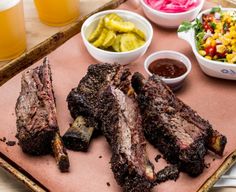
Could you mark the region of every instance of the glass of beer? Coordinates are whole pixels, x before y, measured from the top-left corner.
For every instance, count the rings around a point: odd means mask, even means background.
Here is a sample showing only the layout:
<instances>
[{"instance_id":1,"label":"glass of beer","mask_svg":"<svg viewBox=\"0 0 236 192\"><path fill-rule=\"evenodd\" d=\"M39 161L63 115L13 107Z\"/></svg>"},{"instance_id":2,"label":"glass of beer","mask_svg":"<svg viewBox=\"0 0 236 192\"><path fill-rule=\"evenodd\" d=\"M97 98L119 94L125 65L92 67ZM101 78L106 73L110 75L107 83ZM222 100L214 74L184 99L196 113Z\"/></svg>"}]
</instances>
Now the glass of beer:
<instances>
[{"instance_id":1,"label":"glass of beer","mask_svg":"<svg viewBox=\"0 0 236 192\"><path fill-rule=\"evenodd\" d=\"M34 0L35 5L38 12L39 17L42 22L48 25L53 26L62 26L70 23L77 19L79 16L79 0Z\"/></svg>"},{"instance_id":2,"label":"glass of beer","mask_svg":"<svg viewBox=\"0 0 236 192\"><path fill-rule=\"evenodd\" d=\"M24 52L26 48L26 40L25 25L24 21L23 4L22 0L0 0L0 61L3 61L12 59L18 56Z\"/></svg>"}]
</instances>

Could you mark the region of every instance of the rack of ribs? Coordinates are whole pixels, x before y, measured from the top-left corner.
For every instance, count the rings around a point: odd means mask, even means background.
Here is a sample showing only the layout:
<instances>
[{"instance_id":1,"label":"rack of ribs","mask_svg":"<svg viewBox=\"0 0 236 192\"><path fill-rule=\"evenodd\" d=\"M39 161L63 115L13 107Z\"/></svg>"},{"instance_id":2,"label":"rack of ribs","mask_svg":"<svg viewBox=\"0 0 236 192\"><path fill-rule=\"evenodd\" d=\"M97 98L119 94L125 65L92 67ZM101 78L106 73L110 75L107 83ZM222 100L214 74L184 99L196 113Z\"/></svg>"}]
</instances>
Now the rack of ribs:
<instances>
[{"instance_id":1,"label":"rack of ribs","mask_svg":"<svg viewBox=\"0 0 236 192\"><path fill-rule=\"evenodd\" d=\"M16 119L17 129L17 133L16 137L18 138L20 146L24 152L33 155L43 155L48 154L52 152L54 155L59 168L63 172L68 171L69 167L69 161L67 153L60 136L56 116L56 107L54 94L52 84L52 76L50 66L48 60L45 58L42 65L33 69L31 69L23 73L21 80L21 91L17 101L15 109L17 120Z\"/></svg>"},{"instance_id":2,"label":"rack of ribs","mask_svg":"<svg viewBox=\"0 0 236 192\"><path fill-rule=\"evenodd\" d=\"M144 78L140 73L135 73L132 77L132 85L138 96L139 105L143 120L143 128L146 139L158 149L170 163L178 165L182 171L186 172L192 176L196 176L203 172L204 166L204 157L206 154L208 149L218 155L222 155L227 142L226 137L222 135L212 128L211 124L198 115L197 112L192 109L175 96L172 91L168 88L158 76L153 76L146 80Z\"/></svg>"}]
</instances>

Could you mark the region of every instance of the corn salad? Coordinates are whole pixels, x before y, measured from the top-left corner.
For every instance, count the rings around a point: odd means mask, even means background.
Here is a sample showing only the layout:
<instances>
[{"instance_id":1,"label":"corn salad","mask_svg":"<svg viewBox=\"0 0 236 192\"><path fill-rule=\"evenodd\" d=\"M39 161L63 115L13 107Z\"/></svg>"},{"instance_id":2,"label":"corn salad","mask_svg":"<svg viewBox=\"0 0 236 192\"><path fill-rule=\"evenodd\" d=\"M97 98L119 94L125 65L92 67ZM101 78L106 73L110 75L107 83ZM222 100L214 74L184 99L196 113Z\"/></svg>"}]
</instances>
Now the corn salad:
<instances>
[{"instance_id":1,"label":"corn salad","mask_svg":"<svg viewBox=\"0 0 236 192\"><path fill-rule=\"evenodd\" d=\"M196 32L196 41L198 49L199 54L200 54L206 58L212 60L216 60L236 64L236 12L232 11L222 12L220 8L213 8L209 14L203 14L202 19L199 23L198 29Z\"/></svg>"}]
</instances>

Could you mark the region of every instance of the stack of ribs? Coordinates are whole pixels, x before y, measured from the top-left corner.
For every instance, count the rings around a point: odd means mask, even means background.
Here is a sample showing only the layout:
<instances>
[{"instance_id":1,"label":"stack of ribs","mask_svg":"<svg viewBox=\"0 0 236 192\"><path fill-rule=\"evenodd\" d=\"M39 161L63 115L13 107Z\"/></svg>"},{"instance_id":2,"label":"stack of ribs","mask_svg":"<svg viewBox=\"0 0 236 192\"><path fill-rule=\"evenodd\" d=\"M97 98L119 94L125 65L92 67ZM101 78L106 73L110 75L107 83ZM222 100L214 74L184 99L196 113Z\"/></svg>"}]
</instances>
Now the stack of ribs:
<instances>
[{"instance_id":1,"label":"stack of ribs","mask_svg":"<svg viewBox=\"0 0 236 192\"><path fill-rule=\"evenodd\" d=\"M153 76L146 80L144 78L140 73L135 73L132 78L132 85L138 96L138 100L143 120L143 130L147 140L152 144L159 149L159 150L170 163L177 164L182 171L186 172L191 176L196 176L203 172L204 166L204 157L206 154L208 149L218 155L222 155L227 141L225 137L215 130L213 130L210 123L199 116L196 111L193 110L174 95L172 91L168 88L158 76Z\"/></svg>"},{"instance_id":2,"label":"stack of ribs","mask_svg":"<svg viewBox=\"0 0 236 192\"><path fill-rule=\"evenodd\" d=\"M17 126L17 133L16 137L18 138L20 146L24 152L33 155L44 155L53 152L58 166L62 172L68 171L69 167L69 161L67 153L60 136L56 116L56 108L54 94L52 84L52 79L50 66L48 60L44 59L43 65L27 71L22 75L21 82L21 89L20 96L18 97L15 109L17 120L16 122Z\"/></svg>"},{"instance_id":3,"label":"stack of ribs","mask_svg":"<svg viewBox=\"0 0 236 192\"><path fill-rule=\"evenodd\" d=\"M141 117L137 102L132 91L129 77L131 73L129 71L126 67L116 64L96 64L89 67L86 75L80 82L77 88L72 89L67 98L68 106L72 116L75 120L71 127L63 137L66 146L75 150L87 150L88 145L90 138L92 125L96 125L95 130L99 130L106 138L110 146L112 151L111 166L116 180L122 187L125 192L147 192L158 183L163 182L169 179L176 180L179 174L177 167L167 167L156 174L154 172L154 167L148 158L146 151L146 142L142 130L142 126Z\"/></svg>"}]
</instances>

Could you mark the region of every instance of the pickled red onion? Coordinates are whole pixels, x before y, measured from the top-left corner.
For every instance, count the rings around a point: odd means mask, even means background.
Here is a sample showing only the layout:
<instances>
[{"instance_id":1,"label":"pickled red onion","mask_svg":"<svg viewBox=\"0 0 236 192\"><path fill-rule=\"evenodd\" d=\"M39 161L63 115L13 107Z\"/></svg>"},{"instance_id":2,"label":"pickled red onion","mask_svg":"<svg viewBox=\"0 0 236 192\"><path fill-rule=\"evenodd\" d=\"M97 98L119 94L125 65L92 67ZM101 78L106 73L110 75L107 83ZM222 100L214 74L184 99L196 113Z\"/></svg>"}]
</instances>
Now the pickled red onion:
<instances>
[{"instance_id":1,"label":"pickled red onion","mask_svg":"<svg viewBox=\"0 0 236 192\"><path fill-rule=\"evenodd\" d=\"M189 10L197 6L198 5L200 0L145 0L145 3L154 9L165 12L170 13L175 13L184 12Z\"/></svg>"}]
</instances>

